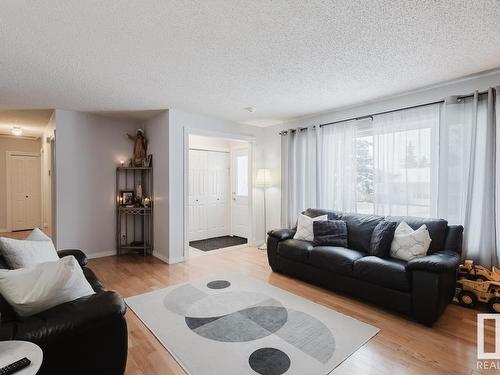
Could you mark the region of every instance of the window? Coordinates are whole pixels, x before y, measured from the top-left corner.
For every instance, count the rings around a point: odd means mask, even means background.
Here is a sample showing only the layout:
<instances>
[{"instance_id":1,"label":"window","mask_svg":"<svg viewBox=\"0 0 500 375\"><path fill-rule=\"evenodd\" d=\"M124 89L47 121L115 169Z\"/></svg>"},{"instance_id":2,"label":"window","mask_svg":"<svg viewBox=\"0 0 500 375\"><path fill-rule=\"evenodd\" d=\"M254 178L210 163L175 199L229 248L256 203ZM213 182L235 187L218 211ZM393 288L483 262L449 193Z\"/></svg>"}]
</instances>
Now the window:
<instances>
[{"instance_id":1,"label":"window","mask_svg":"<svg viewBox=\"0 0 500 375\"><path fill-rule=\"evenodd\" d=\"M248 155L238 155L236 158L236 195L241 196L248 196Z\"/></svg>"},{"instance_id":2,"label":"window","mask_svg":"<svg viewBox=\"0 0 500 375\"><path fill-rule=\"evenodd\" d=\"M373 160L373 135L363 135L356 138L355 143L356 173L356 211L360 213L370 214L374 213L374 183Z\"/></svg>"}]
</instances>

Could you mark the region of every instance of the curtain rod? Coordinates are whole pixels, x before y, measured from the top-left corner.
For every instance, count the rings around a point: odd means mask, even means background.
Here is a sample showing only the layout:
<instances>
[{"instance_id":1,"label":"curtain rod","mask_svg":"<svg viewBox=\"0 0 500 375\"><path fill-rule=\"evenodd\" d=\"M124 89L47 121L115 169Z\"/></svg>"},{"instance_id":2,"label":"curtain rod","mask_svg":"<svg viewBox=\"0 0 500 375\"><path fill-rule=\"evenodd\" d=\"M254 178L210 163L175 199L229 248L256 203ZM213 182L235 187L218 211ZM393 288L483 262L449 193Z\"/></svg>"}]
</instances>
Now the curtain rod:
<instances>
[{"instance_id":1,"label":"curtain rod","mask_svg":"<svg viewBox=\"0 0 500 375\"><path fill-rule=\"evenodd\" d=\"M422 107L431 105L444 103L446 101L443 99L441 100L427 103L411 106L401 108L397 109L380 112L375 113L358 117L354 117L346 119L315 125L312 127L322 127L329 126L345 122L356 120L360 120L369 118L373 119L373 116L376 116L400 111ZM289 132L306 130L309 127L300 127L281 131L278 135L284 135ZM458 99L463 99L472 97L476 94L470 94L466 95L457 96ZM488 94L488 91L478 92L478 95Z\"/></svg>"}]
</instances>

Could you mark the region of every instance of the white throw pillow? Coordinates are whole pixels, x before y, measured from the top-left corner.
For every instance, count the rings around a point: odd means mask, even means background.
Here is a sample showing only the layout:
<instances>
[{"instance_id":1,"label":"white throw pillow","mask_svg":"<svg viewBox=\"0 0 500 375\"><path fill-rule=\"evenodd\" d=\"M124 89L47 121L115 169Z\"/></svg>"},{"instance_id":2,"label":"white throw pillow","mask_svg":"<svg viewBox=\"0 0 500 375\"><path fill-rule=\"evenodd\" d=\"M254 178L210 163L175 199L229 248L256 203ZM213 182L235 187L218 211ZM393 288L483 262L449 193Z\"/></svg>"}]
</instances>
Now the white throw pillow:
<instances>
[{"instance_id":1,"label":"white throw pillow","mask_svg":"<svg viewBox=\"0 0 500 375\"><path fill-rule=\"evenodd\" d=\"M0 293L16 312L19 316L24 317L39 313L57 305L77 299L84 296L90 295L95 293L85 277L81 268L76 259L72 256L66 256L55 262L48 262L39 264L34 267L14 270L0 270Z\"/></svg>"},{"instance_id":2,"label":"white throw pillow","mask_svg":"<svg viewBox=\"0 0 500 375\"><path fill-rule=\"evenodd\" d=\"M51 238L46 235L43 231L38 228L34 228L32 232L28 236L25 240L34 241L52 241Z\"/></svg>"},{"instance_id":3,"label":"white throw pillow","mask_svg":"<svg viewBox=\"0 0 500 375\"><path fill-rule=\"evenodd\" d=\"M297 240L314 241L313 222L316 221L323 221L328 220L328 215L319 216L312 218L303 214L299 214L297 226L297 230L293 238Z\"/></svg>"},{"instance_id":4,"label":"white throw pillow","mask_svg":"<svg viewBox=\"0 0 500 375\"><path fill-rule=\"evenodd\" d=\"M424 256L426 255L432 240L431 239L427 228L425 224L416 230L413 230L406 222L402 221L396 229L392 243L391 242L390 256L397 259L408 261L415 258Z\"/></svg>"},{"instance_id":5,"label":"white throw pillow","mask_svg":"<svg viewBox=\"0 0 500 375\"><path fill-rule=\"evenodd\" d=\"M8 238L0 237L0 251L8 265L12 269L31 267L44 262L57 261L59 257L51 240L19 240ZM35 238L40 238L38 234L34 234Z\"/></svg>"}]
</instances>

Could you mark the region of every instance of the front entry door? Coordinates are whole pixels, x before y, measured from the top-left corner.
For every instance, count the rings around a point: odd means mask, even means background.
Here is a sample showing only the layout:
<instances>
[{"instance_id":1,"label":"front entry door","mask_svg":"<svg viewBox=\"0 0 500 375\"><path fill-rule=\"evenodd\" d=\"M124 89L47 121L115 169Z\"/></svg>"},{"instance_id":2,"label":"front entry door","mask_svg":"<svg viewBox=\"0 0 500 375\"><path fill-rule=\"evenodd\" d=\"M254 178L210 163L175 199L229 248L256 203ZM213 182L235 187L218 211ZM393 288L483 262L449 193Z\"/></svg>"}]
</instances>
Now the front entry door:
<instances>
[{"instance_id":1,"label":"front entry door","mask_svg":"<svg viewBox=\"0 0 500 375\"><path fill-rule=\"evenodd\" d=\"M248 149L237 149L232 152L232 190L231 213L231 231L233 236L248 238L248 230L249 226L248 217L249 209L248 205L249 185L249 154Z\"/></svg>"}]
</instances>

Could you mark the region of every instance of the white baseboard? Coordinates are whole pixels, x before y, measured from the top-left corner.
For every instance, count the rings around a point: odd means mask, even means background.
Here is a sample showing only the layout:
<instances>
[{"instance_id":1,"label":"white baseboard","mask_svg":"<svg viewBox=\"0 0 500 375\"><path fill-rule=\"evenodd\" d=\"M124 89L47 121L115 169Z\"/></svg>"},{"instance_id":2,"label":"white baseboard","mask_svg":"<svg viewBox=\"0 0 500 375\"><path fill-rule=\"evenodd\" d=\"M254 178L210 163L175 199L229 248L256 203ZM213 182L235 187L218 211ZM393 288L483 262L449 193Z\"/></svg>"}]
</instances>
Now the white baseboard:
<instances>
[{"instance_id":1,"label":"white baseboard","mask_svg":"<svg viewBox=\"0 0 500 375\"><path fill-rule=\"evenodd\" d=\"M180 256L182 257L170 258L168 260L168 264L172 264L179 263L185 261L185 257L184 256Z\"/></svg>"},{"instance_id":2,"label":"white baseboard","mask_svg":"<svg viewBox=\"0 0 500 375\"><path fill-rule=\"evenodd\" d=\"M164 255L154 250L153 251L152 255L155 257L168 264L168 258Z\"/></svg>"},{"instance_id":3,"label":"white baseboard","mask_svg":"<svg viewBox=\"0 0 500 375\"><path fill-rule=\"evenodd\" d=\"M184 257L170 258L169 258L163 254L156 251L153 251L153 256L168 264L172 264L181 262L185 260Z\"/></svg>"},{"instance_id":4,"label":"white baseboard","mask_svg":"<svg viewBox=\"0 0 500 375\"><path fill-rule=\"evenodd\" d=\"M114 250L110 251L108 251L92 253L86 253L87 258L91 259L96 258L111 256L116 255L116 251Z\"/></svg>"}]
</instances>

